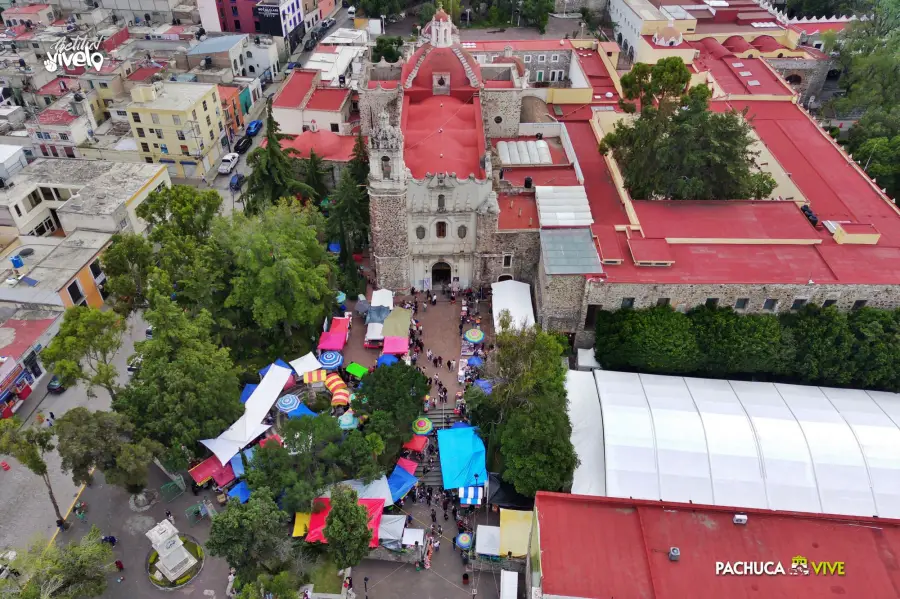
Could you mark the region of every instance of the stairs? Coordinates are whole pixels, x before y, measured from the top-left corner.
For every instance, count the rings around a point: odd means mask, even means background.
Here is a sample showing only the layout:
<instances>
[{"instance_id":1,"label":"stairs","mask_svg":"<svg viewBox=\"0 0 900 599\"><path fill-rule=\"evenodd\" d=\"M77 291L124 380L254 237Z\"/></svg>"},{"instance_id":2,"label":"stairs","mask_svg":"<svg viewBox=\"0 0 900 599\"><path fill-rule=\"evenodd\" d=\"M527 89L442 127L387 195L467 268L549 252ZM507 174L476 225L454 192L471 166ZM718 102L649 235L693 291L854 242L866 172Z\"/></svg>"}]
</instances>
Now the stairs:
<instances>
[{"instance_id":1,"label":"stairs","mask_svg":"<svg viewBox=\"0 0 900 599\"><path fill-rule=\"evenodd\" d=\"M448 428L460 420L460 417L454 413L455 397L452 391L446 404L438 404L436 408L429 410L428 414L422 415L431 419L436 429ZM427 456L419 465L416 471L415 475L424 485L434 487L437 489L443 489L443 482L440 464L439 456L435 455L434 465L428 474L424 474L424 470L428 463ZM436 437L428 436L432 445L436 445Z\"/></svg>"}]
</instances>

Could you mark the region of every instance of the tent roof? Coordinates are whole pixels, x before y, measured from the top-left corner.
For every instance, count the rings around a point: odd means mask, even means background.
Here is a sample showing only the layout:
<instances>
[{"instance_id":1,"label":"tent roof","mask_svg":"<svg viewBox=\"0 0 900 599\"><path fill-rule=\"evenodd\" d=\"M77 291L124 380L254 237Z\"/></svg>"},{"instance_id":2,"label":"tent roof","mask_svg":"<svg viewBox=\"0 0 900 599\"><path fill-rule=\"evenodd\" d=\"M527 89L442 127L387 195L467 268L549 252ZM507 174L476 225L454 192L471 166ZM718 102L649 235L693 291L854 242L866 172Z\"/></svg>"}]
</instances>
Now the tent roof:
<instances>
[{"instance_id":1,"label":"tent roof","mask_svg":"<svg viewBox=\"0 0 900 599\"><path fill-rule=\"evenodd\" d=\"M487 474L485 466L485 449L483 441L478 437L476 428L455 428L439 430L437 434L440 452L439 456L444 487L446 489L453 489L480 484L484 484L487 480Z\"/></svg>"},{"instance_id":2,"label":"tent roof","mask_svg":"<svg viewBox=\"0 0 900 599\"><path fill-rule=\"evenodd\" d=\"M406 528L403 534L402 543L405 546L414 546L417 541L420 547L424 546L424 529Z\"/></svg>"},{"instance_id":3,"label":"tent roof","mask_svg":"<svg viewBox=\"0 0 900 599\"><path fill-rule=\"evenodd\" d=\"M383 476L367 485L359 480L347 480L336 484L338 484L349 487L356 491L359 499L382 499L385 503L385 507L389 507L394 503L391 497L391 493L386 476ZM331 487L322 494L322 497L331 498Z\"/></svg>"},{"instance_id":4,"label":"tent roof","mask_svg":"<svg viewBox=\"0 0 900 599\"><path fill-rule=\"evenodd\" d=\"M513 557L522 557L527 554L531 528L533 512L529 511L500 509L500 555L506 556L511 552Z\"/></svg>"},{"instance_id":5,"label":"tent roof","mask_svg":"<svg viewBox=\"0 0 900 599\"><path fill-rule=\"evenodd\" d=\"M267 366L259 371L259 375L262 379L266 375L270 368L274 365L280 366L287 369L292 370L292 366L280 358L278 358L274 363Z\"/></svg>"},{"instance_id":6,"label":"tent roof","mask_svg":"<svg viewBox=\"0 0 900 599\"><path fill-rule=\"evenodd\" d=\"M571 440L579 460L573 476L572 492L577 494L606 495L606 481L604 469L604 449L603 420L599 397L592 372L571 371L566 372L566 386L568 401L568 412L572 427Z\"/></svg>"},{"instance_id":7,"label":"tent roof","mask_svg":"<svg viewBox=\"0 0 900 599\"><path fill-rule=\"evenodd\" d=\"M531 510L534 505L534 498L527 497L516 492L514 486L502 480L499 474L495 473L489 473L488 496L487 503L501 507Z\"/></svg>"},{"instance_id":8,"label":"tent roof","mask_svg":"<svg viewBox=\"0 0 900 599\"><path fill-rule=\"evenodd\" d=\"M241 403L244 404L246 403L258 386L257 384L246 384L242 390L240 398Z\"/></svg>"},{"instance_id":9,"label":"tent roof","mask_svg":"<svg viewBox=\"0 0 900 599\"><path fill-rule=\"evenodd\" d=\"M323 332L320 336L318 347L318 349L323 350L342 351L346 341L346 332Z\"/></svg>"},{"instance_id":10,"label":"tent roof","mask_svg":"<svg viewBox=\"0 0 900 599\"><path fill-rule=\"evenodd\" d=\"M246 503L249 499L251 495L251 490L245 481L241 481L229 490L227 494L229 498L237 498L242 503Z\"/></svg>"},{"instance_id":11,"label":"tent roof","mask_svg":"<svg viewBox=\"0 0 900 599\"><path fill-rule=\"evenodd\" d=\"M593 347L589 349L577 349L577 366L579 370L586 369L600 369L601 365L596 361L595 354Z\"/></svg>"},{"instance_id":12,"label":"tent roof","mask_svg":"<svg viewBox=\"0 0 900 599\"><path fill-rule=\"evenodd\" d=\"M410 474L414 475L418 467L418 463L414 461L407 458L399 458L397 461L397 466L408 472Z\"/></svg>"},{"instance_id":13,"label":"tent roof","mask_svg":"<svg viewBox=\"0 0 900 599\"><path fill-rule=\"evenodd\" d=\"M529 284L517 281L509 280L492 284L492 306L495 331L499 331L501 314L505 310L509 311L513 328L525 328L533 326L535 322L533 304L532 304Z\"/></svg>"},{"instance_id":14,"label":"tent roof","mask_svg":"<svg viewBox=\"0 0 900 599\"><path fill-rule=\"evenodd\" d=\"M484 525L479 524L476 529L476 553L484 555L497 556L501 555L500 550L501 543L500 539L501 535L501 527Z\"/></svg>"},{"instance_id":15,"label":"tent roof","mask_svg":"<svg viewBox=\"0 0 900 599\"><path fill-rule=\"evenodd\" d=\"M383 306L392 309L393 307L393 292L387 289L380 289L373 292L371 301L369 302L371 307Z\"/></svg>"},{"instance_id":16,"label":"tent roof","mask_svg":"<svg viewBox=\"0 0 900 599\"><path fill-rule=\"evenodd\" d=\"M378 322L373 322L368 324L366 329L365 340L380 340L384 338L383 331L383 324Z\"/></svg>"},{"instance_id":17,"label":"tent roof","mask_svg":"<svg viewBox=\"0 0 900 599\"><path fill-rule=\"evenodd\" d=\"M383 333L385 337L399 337L408 338L409 331L412 314L411 310L400 308L394 308L384 321L384 326Z\"/></svg>"},{"instance_id":18,"label":"tent roof","mask_svg":"<svg viewBox=\"0 0 900 599\"><path fill-rule=\"evenodd\" d=\"M391 337L385 337L383 347L382 349L385 354L404 354L408 352L409 348L409 342L408 337L389 336Z\"/></svg>"},{"instance_id":19,"label":"tent roof","mask_svg":"<svg viewBox=\"0 0 900 599\"><path fill-rule=\"evenodd\" d=\"M366 323L370 325L373 324L382 324L390 313L391 309L385 306L373 306L368 310L366 318Z\"/></svg>"},{"instance_id":20,"label":"tent roof","mask_svg":"<svg viewBox=\"0 0 900 599\"><path fill-rule=\"evenodd\" d=\"M245 470L242 458L240 457L242 452L246 458L249 464L252 460L255 451L255 447L251 447L244 450L231 458L230 464L234 473L235 477L240 478L245 474Z\"/></svg>"},{"instance_id":21,"label":"tent roof","mask_svg":"<svg viewBox=\"0 0 900 599\"><path fill-rule=\"evenodd\" d=\"M381 521L379 532L379 540L392 540L401 541L403 537L406 521L406 515L383 515Z\"/></svg>"},{"instance_id":22,"label":"tent roof","mask_svg":"<svg viewBox=\"0 0 900 599\"><path fill-rule=\"evenodd\" d=\"M306 373L321 369L322 367L314 354L311 352L303 356L292 361L290 364L298 376L302 377Z\"/></svg>"},{"instance_id":23,"label":"tent roof","mask_svg":"<svg viewBox=\"0 0 900 599\"><path fill-rule=\"evenodd\" d=\"M395 468L391 475L387 480L389 486L392 499L395 502L407 494L417 483L418 479L411 473L398 464Z\"/></svg>"},{"instance_id":24,"label":"tent roof","mask_svg":"<svg viewBox=\"0 0 900 599\"><path fill-rule=\"evenodd\" d=\"M413 451L421 452L425 447L427 445L428 441L426 436L415 435L407 442L402 446L405 449L409 449Z\"/></svg>"},{"instance_id":25,"label":"tent roof","mask_svg":"<svg viewBox=\"0 0 900 599\"><path fill-rule=\"evenodd\" d=\"M287 413L287 418L315 417L319 415L302 403L299 407Z\"/></svg>"},{"instance_id":26,"label":"tent roof","mask_svg":"<svg viewBox=\"0 0 900 599\"><path fill-rule=\"evenodd\" d=\"M311 513L299 513L295 513L295 520L292 535L294 537L305 537L308 531L311 517Z\"/></svg>"},{"instance_id":27,"label":"tent roof","mask_svg":"<svg viewBox=\"0 0 900 599\"><path fill-rule=\"evenodd\" d=\"M318 498L315 501L321 504L323 509L311 515L309 526L309 532L306 537L307 542L317 542L327 543L324 531L326 524L326 520L331 508L330 498ZM357 502L367 508L368 516L368 525L373 534L369 547L377 547L380 523L384 506L384 499L361 499Z\"/></svg>"}]
</instances>

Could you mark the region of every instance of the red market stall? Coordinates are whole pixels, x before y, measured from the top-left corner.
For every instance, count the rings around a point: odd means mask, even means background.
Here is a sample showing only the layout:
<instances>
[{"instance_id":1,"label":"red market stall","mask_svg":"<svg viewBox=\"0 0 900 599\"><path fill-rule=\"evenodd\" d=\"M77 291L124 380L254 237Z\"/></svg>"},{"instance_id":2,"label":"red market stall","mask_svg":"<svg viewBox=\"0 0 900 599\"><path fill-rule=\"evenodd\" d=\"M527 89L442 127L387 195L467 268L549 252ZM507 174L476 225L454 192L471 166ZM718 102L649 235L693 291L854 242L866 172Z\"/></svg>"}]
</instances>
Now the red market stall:
<instances>
[{"instance_id":1,"label":"red market stall","mask_svg":"<svg viewBox=\"0 0 900 599\"><path fill-rule=\"evenodd\" d=\"M211 456L196 466L190 469L189 473L197 485L203 485L211 479L220 487L224 487L234 481L236 477L230 462L223 467L216 456Z\"/></svg>"},{"instance_id":2,"label":"red market stall","mask_svg":"<svg viewBox=\"0 0 900 599\"><path fill-rule=\"evenodd\" d=\"M308 542L317 542L328 543L324 531L328 514L331 508L330 499L326 498L319 498L314 501L315 508L310 518L309 531L304 539ZM385 503L385 499L359 499L358 503L366 508L368 515L368 527L373 532L369 547L377 547L379 542L378 534Z\"/></svg>"},{"instance_id":3,"label":"red market stall","mask_svg":"<svg viewBox=\"0 0 900 599\"><path fill-rule=\"evenodd\" d=\"M427 445L428 441L427 436L423 435L416 435L409 441L402 446L402 448L421 453Z\"/></svg>"},{"instance_id":4,"label":"red market stall","mask_svg":"<svg viewBox=\"0 0 900 599\"><path fill-rule=\"evenodd\" d=\"M346 341L346 335L339 332L332 332L323 332L320 336L318 347L319 350L324 351L342 351Z\"/></svg>"}]
</instances>

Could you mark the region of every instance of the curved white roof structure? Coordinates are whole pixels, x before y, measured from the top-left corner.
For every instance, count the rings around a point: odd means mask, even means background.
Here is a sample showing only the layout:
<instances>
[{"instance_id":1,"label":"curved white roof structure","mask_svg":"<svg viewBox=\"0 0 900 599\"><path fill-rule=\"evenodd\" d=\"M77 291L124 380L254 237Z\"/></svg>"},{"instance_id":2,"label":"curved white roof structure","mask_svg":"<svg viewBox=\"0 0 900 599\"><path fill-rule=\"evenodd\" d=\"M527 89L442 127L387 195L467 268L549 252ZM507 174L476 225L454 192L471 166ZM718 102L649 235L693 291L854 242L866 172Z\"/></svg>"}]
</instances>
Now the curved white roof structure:
<instances>
[{"instance_id":1,"label":"curved white roof structure","mask_svg":"<svg viewBox=\"0 0 900 599\"><path fill-rule=\"evenodd\" d=\"M572 441L582 463L575 473L573 492L655 500L820 513L900 518L900 394L765 383L688 378L595 370L596 393L571 377L568 386L572 420L582 423ZM601 430L602 443L586 442L584 415ZM599 397L601 418L584 406Z\"/></svg>"}]
</instances>

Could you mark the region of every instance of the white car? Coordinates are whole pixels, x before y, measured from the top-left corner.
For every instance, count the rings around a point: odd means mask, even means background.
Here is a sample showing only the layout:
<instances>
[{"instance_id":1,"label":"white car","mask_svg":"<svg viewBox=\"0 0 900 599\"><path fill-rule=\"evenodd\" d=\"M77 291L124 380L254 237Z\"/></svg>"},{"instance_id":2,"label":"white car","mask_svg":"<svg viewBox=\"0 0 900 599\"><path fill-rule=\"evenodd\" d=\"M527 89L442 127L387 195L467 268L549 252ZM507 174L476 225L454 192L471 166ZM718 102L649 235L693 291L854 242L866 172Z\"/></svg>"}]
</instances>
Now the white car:
<instances>
[{"instance_id":1,"label":"white car","mask_svg":"<svg viewBox=\"0 0 900 599\"><path fill-rule=\"evenodd\" d=\"M224 156L218 168L218 172L221 174L228 174L238 165L239 155L236 153L229 153Z\"/></svg>"},{"instance_id":2,"label":"white car","mask_svg":"<svg viewBox=\"0 0 900 599\"><path fill-rule=\"evenodd\" d=\"M356 6L352 6L347 9L347 15L351 17L355 17L356 11Z\"/></svg>"}]
</instances>

